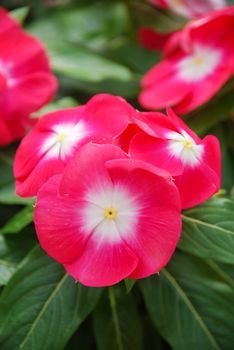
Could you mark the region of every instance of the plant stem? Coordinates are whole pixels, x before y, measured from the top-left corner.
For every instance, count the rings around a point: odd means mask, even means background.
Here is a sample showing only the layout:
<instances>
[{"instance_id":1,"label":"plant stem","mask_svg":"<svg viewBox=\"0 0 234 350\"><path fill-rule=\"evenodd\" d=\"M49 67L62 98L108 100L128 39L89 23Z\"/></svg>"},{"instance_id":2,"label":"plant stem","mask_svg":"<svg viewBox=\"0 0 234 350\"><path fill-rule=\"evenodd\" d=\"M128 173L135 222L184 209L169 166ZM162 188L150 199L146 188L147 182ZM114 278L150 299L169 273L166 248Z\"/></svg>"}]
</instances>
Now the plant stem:
<instances>
[{"instance_id":1,"label":"plant stem","mask_svg":"<svg viewBox=\"0 0 234 350\"><path fill-rule=\"evenodd\" d=\"M122 340L120 328L119 322L116 305L116 300L115 296L114 287L109 287L108 292L110 304L111 309L112 313L113 321L116 335L117 345L119 350L124 350Z\"/></svg>"}]
</instances>

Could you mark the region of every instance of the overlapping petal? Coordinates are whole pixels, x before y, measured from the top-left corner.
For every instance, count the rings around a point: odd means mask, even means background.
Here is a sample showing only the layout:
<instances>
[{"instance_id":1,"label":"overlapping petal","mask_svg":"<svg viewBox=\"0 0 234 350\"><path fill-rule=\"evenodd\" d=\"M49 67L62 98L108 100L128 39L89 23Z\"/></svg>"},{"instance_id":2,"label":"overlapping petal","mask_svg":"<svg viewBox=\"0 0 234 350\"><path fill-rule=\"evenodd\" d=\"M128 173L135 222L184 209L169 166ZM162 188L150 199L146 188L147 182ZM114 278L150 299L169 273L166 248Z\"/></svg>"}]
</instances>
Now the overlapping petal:
<instances>
[{"instance_id":1,"label":"overlapping petal","mask_svg":"<svg viewBox=\"0 0 234 350\"><path fill-rule=\"evenodd\" d=\"M142 106L148 109L160 109L167 106L173 106L177 112L183 114L188 112L209 101L221 88L233 74L234 60L233 40L234 6L231 6L225 9L215 11L199 19L189 22L185 28L171 36L165 45L165 58L148 72L142 80L142 86L143 90L139 96L139 100Z\"/></svg>"},{"instance_id":2,"label":"overlapping petal","mask_svg":"<svg viewBox=\"0 0 234 350\"><path fill-rule=\"evenodd\" d=\"M3 146L22 137L31 123L30 118L30 114L40 108L53 97L57 88L57 80L52 74L49 64L48 58L44 48L39 40L24 32L14 19L11 18L5 10L0 9L0 39L1 43L0 62L0 95L1 123L8 132L8 137L1 138L0 145Z\"/></svg>"},{"instance_id":3,"label":"overlapping petal","mask_svg":"<svg viewBox=\"0 0 234 350\"><path fill-rule=\"evenodd\" d=\"M94 286L104 286L114 284L127 277L139 278L144 277L159 271L169 260L179 239L181 228L180 203L179 193L170 176L165 172L147 163L131 160L118 146L108 145L99 145L91 143L82 147L68 164L63 174L52 177L39 191L35 212L35 221L37 233L41 244L48 254L63 263L68 273L85 285Z\"/></svg>"},{"instance_id":4,"label":"overlapping petal","mask_svg":"<svg viewBox=\"0 0 234 350\"><path fill-rule=\"evenodd\" d=\"M131 141L129 153L133 157L150 163L155 166L163 168L173 175L181 196L182 208L188 208L199 204L206 200L219 190L221 179L221 160L219 143L216 137L212 136L208 136L202 140L180 119L179 119L171 109L168 109L168 116L164 116L160 113L136 113L135 120L137 124L143 131L135 135Z\"/></svg>"},{"instance_id":5,"label":"overlapping petal","mask_svg":"<svg viewBox=\"0 0 234 350\"><path fill-rule=\"evenodd\" d=\"M86 105L79 107L51 113L46 115L40 119L33 129L22 141L17 151L14 164L14 172L16 179L16 192L22 196L31 196L35 195L42 184L51 176L62 172L68 160L74 155L75 151L84 144L91 141L99 143L110 143L126 129L133 113L134 109L123 99L119 97L106 94L100 94L92 98Z\"/></svg>"}]
</instances>

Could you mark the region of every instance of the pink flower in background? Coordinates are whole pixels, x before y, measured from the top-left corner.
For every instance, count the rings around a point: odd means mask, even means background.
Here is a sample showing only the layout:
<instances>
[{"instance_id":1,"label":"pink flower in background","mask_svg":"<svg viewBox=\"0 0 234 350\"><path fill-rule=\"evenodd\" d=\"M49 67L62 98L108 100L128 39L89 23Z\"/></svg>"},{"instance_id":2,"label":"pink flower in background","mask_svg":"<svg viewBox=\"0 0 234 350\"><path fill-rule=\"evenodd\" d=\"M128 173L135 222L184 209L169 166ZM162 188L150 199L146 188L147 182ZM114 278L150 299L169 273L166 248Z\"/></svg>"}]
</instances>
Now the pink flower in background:
<instances>
[{"instance_id":1,"label":"pink flower in background","mask_svg":"<svg viewBox=\"0 0 234 350\"><path fill-rule=\"evenodd\" d=\"M174 33L161 33L151 28L145 27L140 27L138 31L138 38L141 45L142 46L147 49L160 51L163 50L168 40L171 36Z\"/></svg>"},{"instance_id":2,"label":"pink flower in background","mask_svg":"<svg viewBox=\"0 0 234 350\"><path fill-rule=\"evenodd\" d=\"M52 74L47 56L45 50L40 42L35 38L24 32L18 24L8 14L4 9L0 9L0 40L1 44L0 57L0 146L3 146L13 141L17 140L24 135L29 123L29 115L40 108L49 101L53 97L57 87L57 80Z\"/></svg>"},{"instance_id":3,"label":"pink flower in background","mask_svg":"<svg viewBox=\"0 0 234 350\"><path fill-rule=\"evenodd\" d=\"M127 128L129 120L134 110L124 99L106 94L100 94L92 98L86 105L79 107L55 112L48 114L41 118L32 130L22 141L16 153L14 164L14 174L16 178L16 190L17 194L27 197L36 195L38 190L51 176L62 172L69 158L73 156L75 152L82 145L91 141L98 143L112 143L113 139L118 136Z\"/></svg>"},{"instance_id":4,"label":"pink flower in background","mask_svg":"<svg viewBox=\"0 0 234 350\"><path fill-rule=\"evenodd\" d=\"M142 81L143 90L139 97L139 100L142 106L148 109L161 109L168 105L174 106L176 111L181 114L186 113L209 101L221 88L232 75L234 67L234 6L213 13L201 19L193 21L186 26L183 30L172 35L167 44L165 50L165 58L158 64L153 67L144 77Z\"/></svg>"},{"instance_id":5,"label":"pink flower in background","mask_svg":"<svg viewBox=\"0 0 234 350\"><path fill-rule=\"evenodd\" d=\"M143 131L135 135L132 140L130 146L130 155L134 158L143 160L168 171L174 177L175 183L179 190L182 204L182 208L188 208L200 204L209 198L220 189L221 175L221 158L219 142L216 137L210 135L205 137L204 139L200 139L192 130L187 127L185 123L170 110L168 110L168 117L161 113L139 113L134 120Z\"/></svg>"},{"instance_id":6,"label":"pink flower in background","mask_svg":"<svg viewBox=\"0 0 234 350\"><path fill-rule=\"evenodd\" d=\"M89 144L82 147L68 163L62 175L55 175L39 190L35 211L35 222L37 234L41 245L49 255L64 265L67 272L80 282L86 285L97 287L111 285L116 283L127 277L134 278L142 278L158 272L166 265L174 251L179 239L181 228L180 201L177 189L170 176L146 163L128 158L126 154L117 146Z\"/></svg>"},{"instance_id":7,"label":"pink flower in background","mask_svg":"<svg viewBox=\"0 0 234 350\"><path fill-rule=\"evenodd\" d=\"M166 9L169 9L182 16L190 18L191 17L196 17L207 13L214 10L220 9L226 6L226 2L223 0L149 0L151 3Z\"/></svg>"}]
</instances>

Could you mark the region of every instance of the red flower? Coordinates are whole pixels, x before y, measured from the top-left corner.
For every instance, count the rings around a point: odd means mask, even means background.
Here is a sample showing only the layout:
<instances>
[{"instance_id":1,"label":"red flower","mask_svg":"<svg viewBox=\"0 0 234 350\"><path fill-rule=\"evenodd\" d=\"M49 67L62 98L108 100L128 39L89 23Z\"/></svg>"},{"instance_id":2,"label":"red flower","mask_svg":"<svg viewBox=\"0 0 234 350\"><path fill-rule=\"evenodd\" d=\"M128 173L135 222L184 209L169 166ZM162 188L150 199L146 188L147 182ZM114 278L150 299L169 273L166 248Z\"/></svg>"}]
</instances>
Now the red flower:
<instances>
[{"instance_id":1,"label":"red flower","mask_svg":"<svg viewBox=\"0 0 234 350\"><path fill-rule=\"evenodd\" d=\"M48 58L42 45L37 39L26 33L19 26L7 13L4 9L0 9L0 39L1 43L0 58L0 108L1 112L0 117L0 146L5 145L23 136L29 123L29 115L40 108L52 98L57 87L57 80L52 74L49 65Z\"/></svg>"},{"instance_id":2,"label":"red flower","mask_svg":"<svg viewBox=\"0 0 234 350\"><path fill-rule=\"evenodd\" d=\"M100 287L114 284L127 277L134 278L141 278L156 273L166 265L175 249L179 239L181 229L180 202L177 189L173 182L161 172L157 173L155 168L144 162L129 160L127 156L118 146L89 144L82 147L68 163L63 174L54 176L39 190L35 211L35 222L37 234L41 245L49 255L64 265L68 273L85 285Z\"/></svg>"},{"instance_id":3,"label":"red flower","mask_svg":"<svg viewBox=\"0 0 234 350\"><path fill-rule=\"evenodd\" d=\"M175 106L175 110L179 113L184 113L188 112L210 100L220 89L233 73L234 63L234 5L223 10L217 11L199 20L194 21L188 24L185 29L172 35L166 46L165 53L165 59L161 62L153 67L145 76L142 81L143 91L139 97L140 102L144 108L155 109L162 108L168 105Z\"/></svg>"},{"instance_id":4,"label":"red flower","mask_svg":"<svg viewBox=\"0 0 234 350\"><path fill-rule=\"evenodd\" d=\"M147 27L140 27L138 31L138 38L140 43L143 47L147 49L160 51L163 50L167 42L172 35L174 33L161 33L157 31Z\"/></svg>"},{"instance_id":5,"label":"red flower","mask_svg":"<svg viewBox=\"0 0 234 350\"><path fill-rule=\"evenodd\" d=\"M14 174L16 178L16 190L17 194L27 197L36 195L39 188L45 182L53 175L63 172L64 167L69 159L73 156L75 152L82 145L91 141L98 143L112 143L113 139L123 132L127 128L129 120L134 111L132 107L122 98L105 94L100 94L92 98L86 105L79 107L55 112L48 114L41 118L34 128L22 141L16 153L14 165Z\"/></svg>"},{"instance_id":6,"label":"red flower","mask_svg":"<svg viewBox=\"0 0 234 350\"><path fill-rule=\"evenodd\" d=\"M151 3L159 6L166 9L167 8L173 11L182 16L187 17L196 17L205 14L210 11L220 9L226 6L226 4L225 0L149 0Z\"/></svg>"},{"instance_id":7,"label":"red flower","mask_svg":"<svg viewBox=\"0 0 234 350\"><path fill-rule=\"evenodd\" d=\"M161 113L137 113L135 121L144 132L139 133L133 137L130 147L130 155L135 158L143 160L168 171L174 178L181 196L182 208L188 208L199 204L206 200L220 189L221 175L221 159L219 142L216 137L209 135L202 140L191 130L186 126L184 122L180 119L169 109L168 117Z\"/></svg>"}]
</instances>

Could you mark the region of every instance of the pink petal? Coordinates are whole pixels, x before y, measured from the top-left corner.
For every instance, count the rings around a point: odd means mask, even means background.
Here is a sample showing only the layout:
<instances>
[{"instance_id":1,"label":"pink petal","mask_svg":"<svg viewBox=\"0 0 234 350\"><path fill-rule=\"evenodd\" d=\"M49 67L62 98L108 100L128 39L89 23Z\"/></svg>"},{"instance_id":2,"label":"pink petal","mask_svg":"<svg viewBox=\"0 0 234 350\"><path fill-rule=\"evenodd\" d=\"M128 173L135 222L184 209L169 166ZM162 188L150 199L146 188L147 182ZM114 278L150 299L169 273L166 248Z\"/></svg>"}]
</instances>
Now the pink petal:
<instances>
[{"instance_id":1,"label":"pink petal","mask_svg":"<svg viewBox=\"0 0 234 350\"><path fill-rule=\"evenodd\" d=\"M114 140L114 143L115 145L120 147L124 152L128 153L129 151L129 149L130 143L132 139L141 129L134 123L129 123L128 127L125 130L119 137Z\"/></svg>"},{"instance_id":2,"label":"pink petal","mask_svg":"<svg viewBox=\"0 0 234 350\"><path fill-rule=\"evenodd\" d=\"M125 235L124 232L120 232L122 238L133 252L138 256L139 260L138 264L136 268L129 277L134 278L142 278L157 272L168 262L175 249L179 239L181 228L180 201L178 191L171 179L157 175L155 171L151 172L152 168L150 169L147 164L144 166L142 162L123 159L124 160L108 161L108 170L114 183L120 183L124 180L124 185L134 194L141 207L138 213L138 222L131 235Z\"/></svg>"},{"instance_id":3,"label":"pink petal","mask_svg":"<svg viewBox=\"0 0 234 350\"><path fill-rule=\"evenodd\" d=\"M23 31L22 29L17 26L8 31L7 35L0 33L1 45L1 59L3 63L7 65L9 61L13 63L10 69L10 73L12 74L14 78L25 75L35 72L42 72L49 73L50 71L48 59L43 46L39 40Z\"/></svg>"},{"instance_id":4,"label":"pink petal","mask_svg":"<svg viewBox=\"0 0 234 350\"><path fill-rule=\"evenodd\" d=\"M127 127L132 115L136 112L123 98L117 96L113 96L108 94L98 94L89 100L86 106L85 113L85 118L90 125L92 125L93 135L93 143L99 141L99 133L102 135L106 135L107 138L111 138L116 137L122 133Z\"/></svg>"},{"instance_id":5,"label":"pink petal","mask_svg":"<svg viewBox=\"0 0 234 350\"><path fill-rule=\"evenodd\" d=\"M109 244L105 242L99 242L94 232L94 234L87 244L84 252L74 263L65 265L67 272L83 284L89 286L96 287L109 286L117 283L127 277L135 268L138 261L137 257L127 245L123 241L113 244Z\"/></svg>"},{"instance_id":6,"label":"pink petal","mask_svg":"<svg viewBox=\"0 0 234 350\"><path fill-rule=\"evenodd\" d=\"M0 142L0 146L3 146L11 142L12 142L13 138L13 136L10 130L11 129L7 127L6 123L2 120L0 120L0 136L1 134Z\"/></svg>"},{"instance_id":7,"label":"pink petal","mask_svg":"<svg viewBox=\"0 0 234 350\"><path fill-rule=\"evenodd\" d=\"M17 113L18 110L26 114L30 113L37 110L50 100L53 96L57 87L57 81L55 77L50 74L41 72L37 72L24 77L18 79L14 84L9 91L7 95L7 109L6 106L6 99L1 102L0 105L4 108L3 110L10 114L13 113Z\"/></svg>"},{"instance_id":8,"label":"pink petal","mask_svg":"<svg viewBox=\"0 0 234 350\"><path fill-rule=\"evenodd\" d=\"M210 100L220 89L230 77L232 72L231 65L230 67L227 63L226 67L225 65L220 66L210 75L206 78L201 81L191 84L191 88L190 93L181 100L175 107L175 111L180 114L184 114L202 105ZM202 91L200 88L202 84Z\"/></svg>"},{"instance_id":9,"label":"pink petal","mask_svg":"<svg viewBox=\"0 0 234 350\"><path fill-rule=\"evenodd\" d=\"M64 162L59 159L51 158L46 158L48 159L43 159L35 166L27 177L20 178L16 178L16 192L19 196L24 197L31 197L37 195L38 191L45 182L51 177L56 174L61 174L64 168Z\"/></svg>"},{"instance_id":10,"label":"pink petal","mask_svg":"<svg viewBox=\"0 0 234 350\"><path fill-rule=\"evenodd\" d=\"M160 109L166 106L170 105L174 105L181 101L189 92L190 90L189 84L185 82L177 77L175 67L175 62L171 62L165 60L153 67L146 75L143 79L142 83L143 89L139 96L139 101L141 105L145 108L150 109Z\"/></svg>"},{"instance_id":11,"label":"pink petal","mask_svg":"<svg viewBox=\"0 0 234 350\"><path fill-rule=\"evenodd\" d=\"M170 38L171 34L158 32L157 31L150 28L144 27L140 27L138 31L138 35L139 41L142 46L147 49L154 50L163 50L164 47L168 39Z\"/></svg>"},{"instance_id":12,"label":"pink petal","mask_svg":"<svg viewBox=\"0 0 234 350\"><path fill-rule=\"evenodd\" d=\"M141 214L141 222L137 230L134 240L129 241L127 242L130 248L135 252L139 259L137 267L127 278L144 278L155 273L160 271L170 260L175 250L179 240L182 225L181 222L181 218L179 214L179 209L170 209L166 203L166 207L161 207L161 202L160 205L146 209ZM170 198L171 202L175 199L172 194Z\"/></svg>"},{"instance_id":13,"label":"pink petal","mask_svg":"<svg viewBox=\"0 0 234 350\"><path fill-rule=\"evenodd\" d=\"M172 131L176 132L180 132L180 128L178 128L174 122L164 114L160 112L137 112L134 117L133 119L136 124L146 133L149 135L156 137L160 137L165 138L168 133Z\"/></svg>"},{"instance_id":14,"label":"pink petal","mask_svg":"<svg viewBox=\"0 0 234 350\"><path fill-rule=\"evenodd\" d=\"M13 28L19 28L19 26L15 20L9 16L7 11L3 8L0 8L0 36L2 33L6 34L6 30L7 31Z\"/></svg>"},{"instance_id":15,"label":"pink petal","mask_svg":"<svg viewBox=\"0 0 234 350\"><path fill-rule=\"evenodd\" d=\"M92 143L83 146L68 163L64 171L64 175L60 187L60 193L63 194L74 197L82 193L86 190L88 185L92 186L95 182L95 186L103 188L111 184L111 181L104 165L105 161L111 159L122 158L126 158L127 156L119 147L112 145L107 144L105 145L92 144Z\"/></svg>"},{"instance_id":16,"label":"pink petal","mask_svg":"<svg viewBox=\"0 0 234 350\"><path fill-rule=\"evenodd\" d=\"M182 175L175 177L175 183L180 193L182 206L183 209L189 208L197 205L205 201L218 191L220 187L220 178L216 172L203 162L202 162L195 167L186 166Z\"/></svg>"},{"instance_id":17,"label":"pink petal","mask_svg":"<svg viewBox=\"0 0 234 350\"><path fill-rule=\"evenodd\" d=\"M170 120L174 125L177 129L177 131L181 132L181 130L187 131L186 132L187 134L192 137L192 138L198 145L201 141L201 140L196 134L193 130L191 130L183 120L175 114L173 110L169 107L167 109L167 114Z\"/></svg>"},{"instance_id":18,"label":"pink petal","mask_svg":"<svg viewBox=\"0 0 234 350\"><path fill-rule=\"evenodd\" d=\"M17 178L26 178L31 172L38 163L43 157L46 152L42 153L41 149L43 145L47 138L51 137L52 133L49 131L42 133L38 132L38 124L27 136L23 138L16 152L14 163L14 176Z\"/></svg>"},{"instance_id":19,"label":"pink petal","mask_svg":"<svg viewBox=\"0 0 234 350\"><path fill-rule=\"evenodd\" d=\"M55 175L45 184L43 185L38 194L35 210L35 216L34 220L38 238L42 247L47 253L49 255L61 263L69 263L74 261L82 253L90 234L86 232L85 234L80 231L80 218L78 208L84 204L77 202L70 198L63 197L58 194L58 188L62 175Z\"/></svg>"},{"instance_id":20,"label":"pink petal","mask_svg":"<svg viewBox=\"0 0 234 350\"><path fill-rule=\"evenodd\" d=\"M214 170L218 177L220 181L218 182L220 188L221 184L221 153L220 144L218 140L215 136L211 135L207 135L202 141L203 146L204 144L204 151L205 149L204 156L204 162L213 170Z\"/></svg>"},{"instance_id":21,"label":"pink petal","mask_svg":"<svg viewBox=\"0 0 234 350\"><path fill-rule=\"evenodd\" d=\"M171 175L180 175L183 171L183 165L180 159L173 156L169 150L169 141L165 140L154 138L144 133L138 133L133 139L131 143L130 150L130 155L134 158L143 160L163 169L167 170Z\"/></svg>"}]
</instances>

